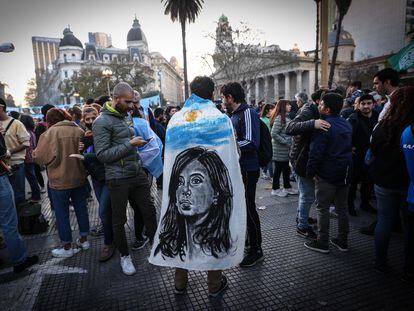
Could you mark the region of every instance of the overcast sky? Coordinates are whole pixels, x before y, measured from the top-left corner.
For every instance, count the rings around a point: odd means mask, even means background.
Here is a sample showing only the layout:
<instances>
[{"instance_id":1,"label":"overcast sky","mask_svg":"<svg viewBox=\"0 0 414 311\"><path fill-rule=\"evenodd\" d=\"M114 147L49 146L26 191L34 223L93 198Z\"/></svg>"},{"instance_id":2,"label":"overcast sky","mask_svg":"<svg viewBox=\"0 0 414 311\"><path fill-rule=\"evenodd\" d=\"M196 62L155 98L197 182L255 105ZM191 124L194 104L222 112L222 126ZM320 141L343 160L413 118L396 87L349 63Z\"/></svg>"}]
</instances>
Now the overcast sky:
<instances>
[{"instance_id":1,"label":"overcast sky","mask_svg":"<svg viewBox=\"0 0 414 311\"><path fill-rule=\"evenodd\" d=\"M114 47L126 48L126 37L136 13L147 39L150 52L158 51L168 60L174 55L182 65L181 31L178 23L172 23L169 16L164 15L163 4L158 0L125 0L119 1L106 0L0 0L0 42L14 42L16 50L9 54L0 53L0 81L5 82L9 85L9 91L15 98L18 104L22 102L26 88L27 81L34 76L34 62L31 41L31 36L40 36L61 38L63 29L69 24L75 36L83 43L87 42L88 32L103 32L111 34ZM263 43L280 45L281 49L291 49L296 42L302 50L314 49L315 31L315 4L313 0L257 0L253 1L237 0L205 0L201 13L195 23L188 26L187 37L188 65L189 79L199 74L212 74L207 66L203 65L201 56L214 50L214 43L205 35L215 32L216 24L221 14L225 14L233 28L242 21L248 23L250 27L262 32Z\"/></svg>"}]
</instances>

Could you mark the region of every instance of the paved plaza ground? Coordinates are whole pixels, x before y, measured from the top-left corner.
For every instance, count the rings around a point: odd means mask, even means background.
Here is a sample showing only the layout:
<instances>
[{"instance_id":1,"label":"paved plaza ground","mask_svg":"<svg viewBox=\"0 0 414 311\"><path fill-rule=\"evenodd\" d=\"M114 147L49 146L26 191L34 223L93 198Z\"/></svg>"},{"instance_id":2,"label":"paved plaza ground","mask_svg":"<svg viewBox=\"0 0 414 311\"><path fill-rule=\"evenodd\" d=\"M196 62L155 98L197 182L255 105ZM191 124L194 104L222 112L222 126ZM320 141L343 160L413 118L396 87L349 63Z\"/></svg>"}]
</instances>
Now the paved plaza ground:
<instances>
[{"instance_id":1,"label":"paved plaza ground","mask_svg":"<svg viewBox=\"0 0 414 311\"><path fill-rule=\"evenodd\" d=\"M350 250L346 254L332 248L328 255L308 251L302 244L306 241L295 234L295 223L297 195L284 198L270 197L269 181L260 180L257 193L257 204L262 223L264 262L248 269L236 268L226 271L230 286L221 298L209 298L207 294L206 274L201 272L191 272L186 296L175 296L173 289L173 269L151 266L147 260L150 250L148 245L143 250L131 252L138 272L133 276L122 275L118 255L105 263L97 263L104 237L91 237L91 250L84 251L68 259L53 259L49 250L59 244L53 212L51 213L47 197L43 201L43 211L51 225L47 233L25 237L30 251L40 255L40 264L32 268L30 272L15 276L9 266L0 268L0 310L214 310L414 310L414 286L400 281L403 261L402 234L394 234L389 248L391 273L387 275L379 274L372 269L374 237L361 235L357 229L373 221L374 217L361 211L358 217L351 217ZM95 225L98 221L96 202L89 202L90 224ZM132 212L130 209L127 230L129 241L133 242ZM161 190L152 189L159 212ZM73 210L71 216L75 239L77 235L77 226ZM336 218L331 219L331 233L336 232ZM1 258L8 257L5 249L0 251ZM315 215L314 207L311 214Z\"/></svg>"}]
</instances>

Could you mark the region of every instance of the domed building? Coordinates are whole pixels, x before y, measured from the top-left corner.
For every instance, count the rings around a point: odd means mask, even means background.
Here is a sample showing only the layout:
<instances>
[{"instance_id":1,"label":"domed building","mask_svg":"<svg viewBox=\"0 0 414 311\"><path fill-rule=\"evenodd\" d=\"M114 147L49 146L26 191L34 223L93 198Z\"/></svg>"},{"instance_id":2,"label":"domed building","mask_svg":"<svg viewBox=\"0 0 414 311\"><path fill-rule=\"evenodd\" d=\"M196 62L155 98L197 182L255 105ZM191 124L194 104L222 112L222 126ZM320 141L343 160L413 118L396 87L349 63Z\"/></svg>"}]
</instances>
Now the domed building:
<instances>
[{"instance_id":1,"label":"domed building","mask_svg":"<svg viewBox=\"0 0 414 311\"><path fill-rule=\"evenodd\" d=\"M339 39L338 50L337 61L343 62L347 62L354 61L354 57L355 43L353 38L351 34L342 27L341 30ZM337 33L337 25L335 22L333 29L329 32L328 37L328 47L329 59L332 59L332 54L334 49Z\"/></svg>"},{"instance_id":2,"label":"domed building","mask_svg":"<svg viewBox=\"0 0 414 311\"><path fill-rule=\"evenodd\" d=\"M127 48L116 48L111 45L104 47L96 44L95 40L91 40L91 32L89 35L89 41L83 45L79 39L75 36L69 26L63 30L63 38L60 39L57 56L48 70L56 80L51 83L56 89L56 95L70 98L63 101L73 103L80 100L74 98L67 94L60 93L63 88L62 86L74 76L78 74L83 66L96 67L102 70L108 68L108 65L114 62L131 63L131 69L136 64L148 67L152 75L154 81L143 88L143 92L154 91L160 91L167 102L177 105L183 102L182 71L176 60L170 63L158 52L149 52L147 39L136 16L126 36L126 44ZM76 93L75 89L70 93ZM100 33L102 35L110 36Z\"/></svg>"}]
</instances>

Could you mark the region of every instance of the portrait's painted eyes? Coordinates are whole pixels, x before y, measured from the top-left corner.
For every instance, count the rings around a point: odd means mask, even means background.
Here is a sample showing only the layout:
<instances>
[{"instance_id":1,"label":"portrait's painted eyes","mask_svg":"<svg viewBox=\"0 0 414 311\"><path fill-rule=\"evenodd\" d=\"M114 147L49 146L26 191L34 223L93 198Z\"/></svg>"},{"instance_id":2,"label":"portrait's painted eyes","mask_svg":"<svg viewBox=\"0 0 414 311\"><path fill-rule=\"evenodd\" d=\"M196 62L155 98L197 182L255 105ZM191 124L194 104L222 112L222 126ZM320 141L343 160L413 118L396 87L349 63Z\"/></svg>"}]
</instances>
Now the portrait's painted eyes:
<instances>
[{"instance_id":1,"label":"portrait's painted eyes","mask_svg":"<svg viewBox=\"0 0 414 311\"><path fill-rule=\"evenodd\" d=\"M184 178L181 176L180 175L178 182L178 186L183 186L185 182L184 183Z\"/></svg>"},{"instance_id":2,"label":"portrait's painted eyes","mask_svg":"<svg viewBox=\"0 0 414 311\"><path fill-rule=\"evenodd\" d=\"M191 176L190 183L194 185L198 185L202 183L204 179L202 175L198 174Z\"/></svg>"}]
</instances>

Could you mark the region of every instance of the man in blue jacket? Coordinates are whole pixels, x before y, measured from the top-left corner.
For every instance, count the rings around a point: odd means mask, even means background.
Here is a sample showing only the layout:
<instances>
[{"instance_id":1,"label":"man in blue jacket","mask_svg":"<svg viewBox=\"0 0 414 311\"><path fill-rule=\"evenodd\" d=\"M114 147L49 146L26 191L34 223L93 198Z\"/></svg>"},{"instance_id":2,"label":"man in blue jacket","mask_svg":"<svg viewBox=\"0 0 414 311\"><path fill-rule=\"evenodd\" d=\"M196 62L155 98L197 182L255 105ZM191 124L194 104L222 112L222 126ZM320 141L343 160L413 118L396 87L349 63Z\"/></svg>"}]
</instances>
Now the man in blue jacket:
<instances>
[{"instance_id":1,"label":"man in blue jacket","mask_svg":"<svg viewBox=\"0 0 414 311\"><path fill-rule=\"evenodd\" d=\"M263 260L261 228L260 221L256 208L255 200L256 190L256 185L260 175L260 171L257 152L260 144L260 122L258 113L245 103L245 94L241 85L236 82L231 82L221 87L221 95L226 107L231 113L231 119L237 138L237 143L241 150L240 163L241 171L245 187L247 212L247 227L248 239L250 246L246 256L240 264L241 267L250 267Z\"/></svg>"},{"instance_id":2,"label":"man in blue jacket","mask_svg":"<svg viewBox=\"0 0 414 311\"><path fill-rule=\"evenodd\" d=\"M338 94L332 93L328 93L323 96L318 108L321 115L331 126L327 131L319 130L315 131L312 137L306 171L307 177L314 178L315 182L317 216L318 220L318 233L317 240L308 241L304 244L306 248L323 253L329 253L329 242L341 251L348 251L348 246L347 239L349 230L348 209L347 199L348 195L348 187L351 174L352 164L352 127L344 118L340 117L340 113L343 103L343 98ZM334 202L338 216L338 237L333 239L329 240L329 229L330 219L329 208L332 202Z\"/></svg>"}]
</instances>

